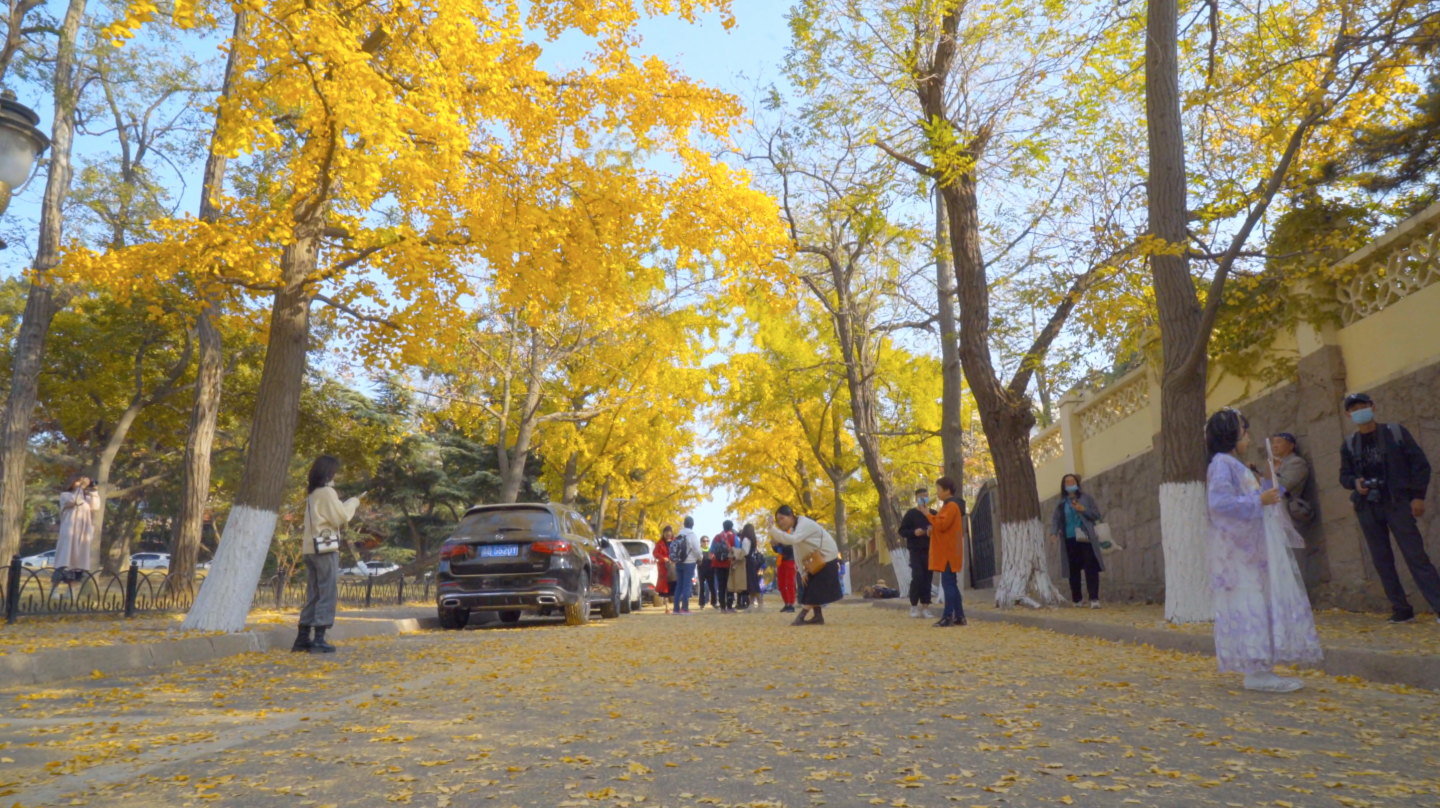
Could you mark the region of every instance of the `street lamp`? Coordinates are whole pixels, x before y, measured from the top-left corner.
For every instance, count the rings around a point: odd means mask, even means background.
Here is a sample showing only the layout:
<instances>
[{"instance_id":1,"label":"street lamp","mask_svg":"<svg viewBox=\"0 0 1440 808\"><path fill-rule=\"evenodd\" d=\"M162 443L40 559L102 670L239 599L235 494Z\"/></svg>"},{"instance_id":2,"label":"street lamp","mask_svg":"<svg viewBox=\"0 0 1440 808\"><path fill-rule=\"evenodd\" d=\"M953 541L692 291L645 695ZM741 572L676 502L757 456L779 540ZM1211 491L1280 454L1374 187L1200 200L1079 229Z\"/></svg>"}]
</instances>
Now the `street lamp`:
<instances>
[{"instance_id":1,"label":"street lamp","mask_svg":"<svg viewBox=\"0 0 1440 808\"><path fill-rule=\"evenodd\" d=\"M22 188L28 183L37 157L50 146L50 140L35 126L39 121L39 115L26 106L16 101L14 93L7 89L0 92L0 214L7 209L13 192Z\"/></svg>"}]
</instances>

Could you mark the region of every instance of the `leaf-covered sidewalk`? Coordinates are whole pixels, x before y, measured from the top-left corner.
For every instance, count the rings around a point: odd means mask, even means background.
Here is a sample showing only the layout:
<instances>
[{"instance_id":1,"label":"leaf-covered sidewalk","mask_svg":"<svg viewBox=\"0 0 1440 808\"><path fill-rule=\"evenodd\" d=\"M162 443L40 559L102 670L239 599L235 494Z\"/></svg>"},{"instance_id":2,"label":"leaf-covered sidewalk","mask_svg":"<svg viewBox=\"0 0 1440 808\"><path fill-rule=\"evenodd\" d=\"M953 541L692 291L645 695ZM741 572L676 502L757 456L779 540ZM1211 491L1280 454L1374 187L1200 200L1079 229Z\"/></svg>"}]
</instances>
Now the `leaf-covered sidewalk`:
<instances>
[{"instance_id":1,"label":"leaf-covered sidewalk","mask_svg":"<svg viewBox=\"0 0 1440 808\"><path fill-rule=\"evenodd\" d=\"M1317 630L1326 648L1352 648L1409 655L1440 655L1440 625L1433 614L1421 613L1413 623L1394 625L1386 623L1387 614L1369 614L1332 609L1315 612ZM1214 631L1210 623L1174 625L1165 622L1163 605L1105 603L1102 609L1079 608L1067 606L1036 611L1018 608L1011 611L1018 614L1041 614L1050 618L1121 625L1207 635ZM983 590L966 593L966 611L996 612L992 592Z\"/></svg>"},{"instance_id":2,"label":"leaf-covered sidewalk","mask_svg":"<svg viewBox=\"0 0 1440 808\"><path fill-rule=\"evenodd\" d=\"M52 651L67 648L97 647L124 644L151 643L211 636L216 632L185 631L180 628L185 616L178 613L128 618L118 615L92 614L34 617L23 619L12 625L0 624L0 655ZM247 629L266 629L295 624L298 609L258 609L251 612L247 621ZM372 616L369 610L342 610L339 615L359 617ZM431 614L434 609L419 610L404 606L406 613ZM377 616L401 610L393 607L387 610L373 610L373 614Z\"/></svg>"},{"instance_id":3,"label":"leaf-covered sidewalk","mask_svg":"<svg viewBox=\"0 0 1440 808\"><path fill-rule=\"evenodd\" d=\"M826 627L791 628L780 614L667 616L654 611L577 628L527 621L518 629L489 628L352 642L334 656L258 653L142 678L112 677L0 693L0 789L7 804L296 806L670 806L928 806L1101 805L1440 806L1440 696L1340 680L1308 671L1305 691L1281 697L1250 694L1213 670L1213 659L987 623L943 631L893 611L846 604L829 610Z\"/></svg>"}]
</instances>

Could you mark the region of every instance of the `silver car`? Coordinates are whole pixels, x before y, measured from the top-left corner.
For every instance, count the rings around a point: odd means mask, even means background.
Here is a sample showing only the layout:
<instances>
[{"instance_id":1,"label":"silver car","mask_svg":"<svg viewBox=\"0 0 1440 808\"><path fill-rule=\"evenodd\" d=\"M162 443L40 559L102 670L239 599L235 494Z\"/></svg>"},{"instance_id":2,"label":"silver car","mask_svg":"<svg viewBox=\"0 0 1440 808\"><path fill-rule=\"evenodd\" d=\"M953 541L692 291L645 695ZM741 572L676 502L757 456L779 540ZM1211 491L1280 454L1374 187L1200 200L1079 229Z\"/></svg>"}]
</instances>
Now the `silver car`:
<instances>
[{"instance_id":1,"label":"silver car","mask_svg":"<svg viewBox=\"0 0 1440 808\"><path fill-rule=\"evenodd\" d=\"M605 555L616 561L622 573L623 580L621 589L620 608L621 614L640 610L643 606L643 581L641 572L627 550L625 543L618 540L602 537L598 542L601 550Z\"/></svg>"}]
</instances>

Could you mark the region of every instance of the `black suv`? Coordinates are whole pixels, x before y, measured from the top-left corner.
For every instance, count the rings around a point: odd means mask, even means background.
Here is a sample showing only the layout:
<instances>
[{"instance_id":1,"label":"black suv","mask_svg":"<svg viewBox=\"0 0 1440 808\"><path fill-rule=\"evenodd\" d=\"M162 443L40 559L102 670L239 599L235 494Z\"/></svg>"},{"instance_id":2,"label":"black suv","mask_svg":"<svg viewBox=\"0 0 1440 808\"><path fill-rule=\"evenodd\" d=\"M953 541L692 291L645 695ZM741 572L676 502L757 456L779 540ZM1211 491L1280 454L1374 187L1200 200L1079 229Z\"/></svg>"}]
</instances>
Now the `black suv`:
<instances>
[{"instance_id":1,"label":"black suv","mask_svg":"<svg viewBox=\"0 0 1440 808\"><path fill-rule=\"evenodd\" d=\"M441 548L438 576L437 609L442 627L456 629L466 626L471 610L498 611L501 622L516 623L524 611L546 615L563 608L568 625L587 623L592 606L599 606L602 617L613 618L620 614L619 574L616 563L602 552L586 521L575 511L557 504L478 505L467 512Z\"/></svg>"}]
</instances>

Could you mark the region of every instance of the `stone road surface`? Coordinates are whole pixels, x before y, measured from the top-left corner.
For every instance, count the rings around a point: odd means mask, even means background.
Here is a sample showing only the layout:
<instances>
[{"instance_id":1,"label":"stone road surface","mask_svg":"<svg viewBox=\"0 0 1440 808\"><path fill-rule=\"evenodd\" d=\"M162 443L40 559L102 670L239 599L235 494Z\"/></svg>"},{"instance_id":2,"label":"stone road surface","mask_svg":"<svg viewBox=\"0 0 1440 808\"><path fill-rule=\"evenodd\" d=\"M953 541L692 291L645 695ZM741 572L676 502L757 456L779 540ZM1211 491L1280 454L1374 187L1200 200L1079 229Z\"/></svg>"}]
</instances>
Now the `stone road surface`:
<instances>
[{"instance_id":1,"label":"stone road surface","mask_svg":"<svg viewBox=\"0 0 1440 808\"><path fill-rule=\"evenodd\" d=\"M830 610L825 627L790 628L780 614L667 616L653 610L576 629L529 619L520 628L438 632L349 643L338 655L252 654L148 677L100 677L0 693L0 804L154 806L585 806L929 806L1440 806L1440 694L1306 675L1307 689L1282 697L1248 693L1213 671L1214 660L988 623L943 631L893 611L846 604Z\"/></svg>"}]
</instances>

